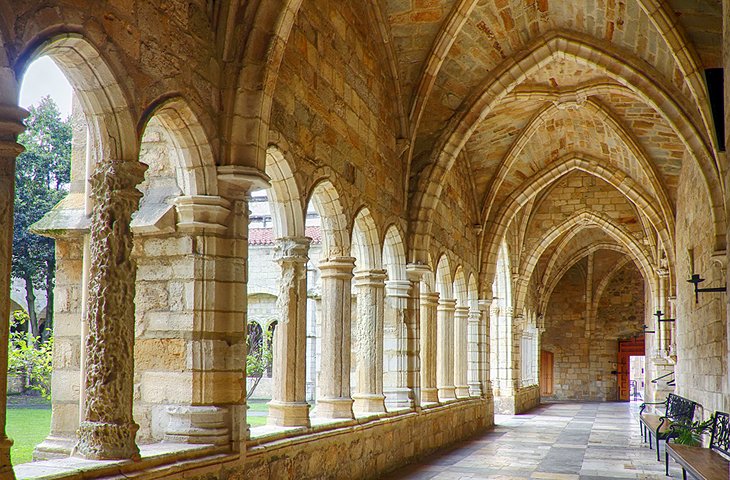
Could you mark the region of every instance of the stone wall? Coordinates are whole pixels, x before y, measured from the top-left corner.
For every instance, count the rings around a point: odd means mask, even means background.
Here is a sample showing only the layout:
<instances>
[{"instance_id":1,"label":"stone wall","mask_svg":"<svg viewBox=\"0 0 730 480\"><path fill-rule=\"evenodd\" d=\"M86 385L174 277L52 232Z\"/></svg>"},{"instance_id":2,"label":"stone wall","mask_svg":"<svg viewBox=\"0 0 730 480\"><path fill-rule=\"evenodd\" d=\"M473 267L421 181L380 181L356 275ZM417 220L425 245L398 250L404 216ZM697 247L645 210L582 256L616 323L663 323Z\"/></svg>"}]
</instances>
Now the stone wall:
<instances>
[{"instance_id":1,"label":"stone wall","mask_svg":"<svg viewBox=\"0 0 730 480\"><path fill-rule=\"evenodd\" d=\"M703 404L706 416L715 410L728 411L730 407L730 388L728 384L728 367L726 293L701 293L696 304L692 285L685 281L694 272L706 279L700 287L725 286L725 273L721 263L713 262L712 220L706 191L699 187L702 183L698 169L691 160L685 160L680 179L677 212L676 237L677 241L677 293L676 330L677 363L676 367L677 393ZM719 256L718 260L724 261L724 256Z\"/></svg>"},{"instance_id":2,"label":"stone wall","mask_svg":"<svg viewBox=\"0 0 730 480\"><path fill-rule=\"evenodd\" d=\"M404 168L395 153L396 127L395 113L397 101L394 95L393 78L385 68L384 51L372 46L382 44L377 27L370 24L371 12L366 2L355 1L325 0L317 2L303 2L293 27L283 59L273 100L271 124L281 138L288 146L288 153L296 166L295 175L307 191L322 175L327 175L342 196L362 201L370 210L380 228L402 217L404 204L403 187ZM344 205L353 212L362 205Z\"/></svg>"},{"instance_id":3,"label":"stone wall","mask_svg":"<svg viewBox=\"0 0 730 480\"><path fill-rule=\"evenodd\" d=\"M405 464L427 456L439 448L467 438L492 424L487 403L484 399L463 401L446 407L437 407L399 416L372 421L361 425L352 425L321 433L288 439L248 449L242 479L257 480L288 478L307 479L353 479L380 478L385 473ZM341 461L346 454L347 461Z\"/></svg>"}]
</instances>

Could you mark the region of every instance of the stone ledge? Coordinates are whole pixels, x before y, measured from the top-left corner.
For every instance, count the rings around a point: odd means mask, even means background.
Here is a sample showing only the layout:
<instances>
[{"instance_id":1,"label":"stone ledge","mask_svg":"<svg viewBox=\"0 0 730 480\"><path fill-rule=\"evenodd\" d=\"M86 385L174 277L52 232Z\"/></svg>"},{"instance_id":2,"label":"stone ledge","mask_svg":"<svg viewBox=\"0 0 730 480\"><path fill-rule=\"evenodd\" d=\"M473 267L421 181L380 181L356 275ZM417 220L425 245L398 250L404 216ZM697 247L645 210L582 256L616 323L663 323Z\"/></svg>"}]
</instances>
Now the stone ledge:
<instances>
[{"instance_id":1,"label":"stone ledge","mask_svg":"<svg viewBox=\"0 0 730 480\"><path fill-rule=\"evenodd\" d=\"M144 472L146 478L155 478L150 472L160 468L164 471L163 475L168 475L174 470L181 470L202 467L209 463L217 464L226 460L238 458L237 454L229 454L226 448L217 447L210 445L193 445L169 443L159 443L140 446L141 460L136 462L129 460L113 460L101 461L72 457L28 463L15 466L14 469L17 480L31 479L42 480L93 478L115 476L129 477Z\"/></svg>"},{"instance_id":2,"label":"stone ledge","mask_svg":"<svg viewBox=\"0 0 730 480\"><path fill-rule=\"evenodd\" d=\"M412 417L424 416L471 405L485 402L485 398L479 397L452 400L441 404L431 404L419 411L407 410L400 410L379 414L361 416L354 419L335 420L312 418L312 427L287 427L267 426L255 427L251 429L252 433L262 433L247 442L247 452L251 453L261 450L275 449L312 441L332 436L350 433L360 429L367 429L388 423L394 420L400 420Z\"/></svg>"}]
</instances>

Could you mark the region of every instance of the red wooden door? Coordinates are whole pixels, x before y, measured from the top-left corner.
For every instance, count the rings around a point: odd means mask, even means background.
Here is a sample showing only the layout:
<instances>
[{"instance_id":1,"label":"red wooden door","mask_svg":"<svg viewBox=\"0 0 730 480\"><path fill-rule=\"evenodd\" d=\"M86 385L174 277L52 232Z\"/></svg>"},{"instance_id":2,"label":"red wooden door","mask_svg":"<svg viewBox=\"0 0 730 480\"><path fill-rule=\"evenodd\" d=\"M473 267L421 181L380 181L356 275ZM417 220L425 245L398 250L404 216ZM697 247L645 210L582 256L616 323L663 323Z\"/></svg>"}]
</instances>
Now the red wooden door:
<instances>
[{"instance_id":1,"label":"red wooden door","mask_svg":"<svg viewBox=\"0 0 730 480\"><path fill-rule=\"evenodd\" d=\"M643 356L645 353L644 336L630 340L620 340L619 343L617 363L618 401L629 401L630 393L629 383L630 379L630 356Z\"/></svg>"}]
</instances>

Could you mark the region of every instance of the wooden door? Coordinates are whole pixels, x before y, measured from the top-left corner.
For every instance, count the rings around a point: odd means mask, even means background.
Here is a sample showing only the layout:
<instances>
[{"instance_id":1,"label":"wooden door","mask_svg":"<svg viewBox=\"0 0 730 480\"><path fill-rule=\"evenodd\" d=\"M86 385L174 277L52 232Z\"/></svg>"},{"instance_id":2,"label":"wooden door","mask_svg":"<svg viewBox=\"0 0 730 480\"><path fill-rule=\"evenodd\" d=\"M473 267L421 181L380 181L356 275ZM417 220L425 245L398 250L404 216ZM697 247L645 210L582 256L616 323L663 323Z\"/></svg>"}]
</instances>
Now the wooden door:
<instances>
[{"instance_id":1,"label":"wooden door","mask_svg":"<svg viewBox=\"0 0 730 480\"><path fill-rule=\"evenodd\" d=\"M630 340L619 340L617 364L618 399L618 401L629 401L630 397L630 356L643 356L645 353L644 336Z\"/></svg>"},{"instance_id":2,"label":"wooden door","mask_svg":"<svg viewBox=\"0 0 730 480\"><path fill-rule=\"evenodd\" d=\"M553 384L554 380L553 375L553 363L554 361L553 352L542 350L540 357L540 386L541 396L548 396L553 395Z\"/></svg>"}]
</instances>

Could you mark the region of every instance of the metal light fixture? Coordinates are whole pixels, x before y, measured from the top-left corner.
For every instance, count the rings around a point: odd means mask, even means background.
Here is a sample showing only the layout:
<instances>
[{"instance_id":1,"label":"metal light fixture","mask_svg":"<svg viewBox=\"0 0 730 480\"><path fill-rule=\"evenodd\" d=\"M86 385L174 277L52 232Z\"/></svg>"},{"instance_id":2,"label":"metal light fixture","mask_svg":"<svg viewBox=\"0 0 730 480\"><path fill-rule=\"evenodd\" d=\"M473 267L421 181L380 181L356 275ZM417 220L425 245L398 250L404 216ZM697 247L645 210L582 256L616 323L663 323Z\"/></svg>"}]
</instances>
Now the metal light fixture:
<instances>
[{"instance_id":1,"label":"metal light fixture","mask_svg":"<svg viewBox=\"0 0 730 480\"><path fill-rule=\"evenodd\" d=\"M657 312L653 315L656 316L658 318L658 322L675 322L676 320L677 319L671 318L667 318L663 319L664 314L661 310L657 310Z\"/></svg>"},{"instance_id":2,"label":"metal light fixture","mask_svg":"<svg viewBox=\"0 0 730 480\"><path fill-rule=\"evenodd\" d=\"M710 292L726 292L727 286L723 287L719 287L697 288L700 283L705 281L705 279L701 278L699 274L692 274L691 278L687 281L693 284L694 288L696 303L698 303L698 299L699 293Z\"/></svg>"},{"instance_id":3,"label":"metal light fixture","mask_svg":"<svg viewBox=\"0 0 730 480\"><path fill-rule=\"evenodd\" d=\"M644 334L650 334L657 333L653 330L647 330L651 327L646 326L648 325L643 325Z\"/></svg>"}]
</instances>

